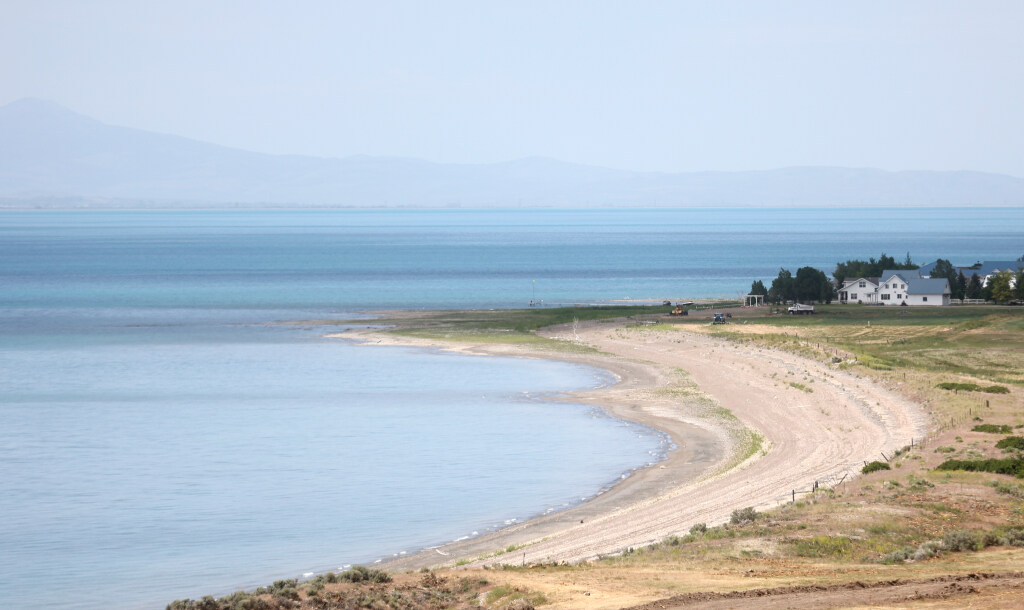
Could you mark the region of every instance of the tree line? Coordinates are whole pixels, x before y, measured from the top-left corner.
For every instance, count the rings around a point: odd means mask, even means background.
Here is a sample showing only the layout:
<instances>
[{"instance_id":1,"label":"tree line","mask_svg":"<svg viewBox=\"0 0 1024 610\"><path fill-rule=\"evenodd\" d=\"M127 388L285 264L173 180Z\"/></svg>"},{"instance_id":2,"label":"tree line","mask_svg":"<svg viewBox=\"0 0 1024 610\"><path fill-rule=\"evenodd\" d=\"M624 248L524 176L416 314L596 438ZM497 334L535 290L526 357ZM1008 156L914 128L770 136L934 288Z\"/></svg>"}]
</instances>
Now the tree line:
<instances>
[{"instance_id":1,"label":"tree line","mask_svg":"<svg viewBox=\"0 0 1024 610\"><path fill-rule=\"evenodd\" d=\"M766 288L760 280L755 281L752 285L750 294L757 294L765 296L767 301L774 303L780 303L788 301L803 302L820 302L829 303L836 298L835 288L824 272L812 267L803 267L798 269L795 276L789 271L781 268L778 277L773 280L770 288Z\"/></svg>"},{"instance_id":2,"label":"tree line","mask_svg":"<svg viewBox=\"0 0 1024 610\"><path fill-rule=\"evenodd\" d=\"M801 267L794 276L788 269L781 268L778 275L767 288L761 280L754 281L749 294L764 296L771 303L783 303L789 301L805 303L814 302L829 303L836 298L836 287L841 286L847 278L880 277L885 270L919 270L919 265L913 263L908 252L903 262L897 262L894 258L883 253L878 259L871 258L867 261L853 260L838 263L833 273L834 283L821 271L812 267ZM968 276L946 259L939 259L929 275L933 278L944 278L948 280L952 299L980 299L1004 302L1015 300L1024 300L1024 256L1021 256L1016 272L1005 270L991 277L986 285L982 286L982 280L976 272Z\"/></svg>"}]
</instances>

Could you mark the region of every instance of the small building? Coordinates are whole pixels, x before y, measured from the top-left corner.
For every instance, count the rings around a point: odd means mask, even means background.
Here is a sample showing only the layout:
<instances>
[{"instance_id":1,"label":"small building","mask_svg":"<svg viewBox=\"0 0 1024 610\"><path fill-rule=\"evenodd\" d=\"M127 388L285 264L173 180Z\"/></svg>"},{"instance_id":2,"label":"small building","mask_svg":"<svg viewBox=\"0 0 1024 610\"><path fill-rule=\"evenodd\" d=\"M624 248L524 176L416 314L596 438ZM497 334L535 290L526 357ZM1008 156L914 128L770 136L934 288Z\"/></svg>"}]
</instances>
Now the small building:
<instances>
[{"instance_id":1,"label":"small building","mask_svg":"<svg viewBox=\"0 0 1024 610\"><path fill-rule=\"evenodd\" d=\"M838 291L838 299L840 303L873 304L877 304L877 294L879 283L879 278L856 278L845 280Z\"/></svg>"},{"instance_id":2,"label":"small building","mask_svg":"<svg viewBox=\"0 0 1024 610\"><path fill-rule=\"evenodd\" d=\"M948 306L951 302L951 290L947 278L920 278L910 281L907 290L907 305L912 306Z\"/></svg>"}]
</instances>

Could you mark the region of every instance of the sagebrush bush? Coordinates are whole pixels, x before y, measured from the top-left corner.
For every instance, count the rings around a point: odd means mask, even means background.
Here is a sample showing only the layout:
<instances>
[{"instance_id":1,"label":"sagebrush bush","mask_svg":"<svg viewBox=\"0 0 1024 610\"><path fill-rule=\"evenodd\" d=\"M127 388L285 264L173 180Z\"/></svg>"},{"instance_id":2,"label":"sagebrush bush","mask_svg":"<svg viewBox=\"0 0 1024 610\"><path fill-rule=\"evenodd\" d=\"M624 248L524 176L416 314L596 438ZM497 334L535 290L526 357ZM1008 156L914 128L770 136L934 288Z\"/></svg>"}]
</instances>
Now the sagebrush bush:
<instances>
[{"instance_id":1,"label":"sagebrush bush","mask_svg":"<svg viewBox=\"0 0 1024 610\"><path fill-rule=\"evenodd\" d=\"M943 542L938 540L932 540L921 544L914 553L913 558L915 561L930 558L940 554L944 547Z\"/></svg>"},{"instance_id":2,"label":"sagebrush bush","mask_svg":"<svg viewBox=\"0 0 1024 610\"><path fill-rule=\"evenodd\" d=\"M913 558L916 551L915 547L908 546L894 551L893 551L885 555L878 560L880 563L887 564L891 564L904 562Z\"/></svg>"},{"instance_id":3,"label":"sagebrush bush","mask_svg":"<svg viewBox=\"0 0 1024 610\"><path fill-rule=\"evenodd\" d=\"M746 507L746 508L734 510L731 515L730 520L730 524L739 525L755 521L757 519L758 515L757 511L752 507Z\"/></svg>"},{"instance_id":4,"label":"sagebrush bush","mask_svg":"<svg viewBox=\"0 0 1024 610\"><path fill-rule=\"evenodd\" d=\"M978 550L979 546L979 541L977 536L972 532L961 530L956 530L945 533L942 541L945 549L953 552L972 551Z\"/></svg>"},{"instance_id":5,"label":"sagebrush bush","mask_svg":"<svg viewBox=\"0 0 1024 610\"><path fill-rule=\"evenodd\" d=\"M708 528L706 524L702 522L694 525L690 528L689 533L694 536L706 534Z\"/></svg>"},{"instance_id":6,"label":"sagebrush bush","mask_svg":"<svg viewBox=\"0 0 1024 610\"><path fill-rule=\"evenodd\" d=\"M1000 542L1008 546L1013 546L1024 547L1024 530L1018 529L1011 529L1001 538Z\"/></svg>"},{"instance_id":7,"label":"sagebrush bush","mask_svg":"<svg viewBox=\"0 0 1024 610\"><path fill-rule=\"evenodd\" d=\"M387 572L377 569L371 569L361 565L357 565L348 570L338 575L338 580L345 582L351 582L356 583L360 582L383 583L391 582L391 577Z\"/></svg>"}]
</instances>

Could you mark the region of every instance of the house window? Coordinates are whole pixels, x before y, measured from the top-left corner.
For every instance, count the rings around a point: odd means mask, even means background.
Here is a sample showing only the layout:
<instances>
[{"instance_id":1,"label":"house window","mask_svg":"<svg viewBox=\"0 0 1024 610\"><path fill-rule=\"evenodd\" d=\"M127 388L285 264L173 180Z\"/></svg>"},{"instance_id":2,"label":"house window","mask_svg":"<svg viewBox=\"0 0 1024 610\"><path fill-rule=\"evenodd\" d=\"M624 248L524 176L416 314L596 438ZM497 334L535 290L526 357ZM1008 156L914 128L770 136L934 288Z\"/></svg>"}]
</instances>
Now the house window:
<instances>
[{"instance_id":1,"label":"house window","mask_svg":"<svg viewBox=\"0 0 1024 610\"><path fill-rule=\"evenodd\" d=\"M925 302L929 301L927 296L923 296L925 297L922 297L922 301Z\"/></svg>"},{"instance_id":2,"label":"house window","mask_svg":"<svg viewBox=\"0 0 1024 610\"><path fill-rule=\"evenodd\" d=\"M901 289L905 289L906 288L905 284L901 284L900 287Z\"/></svg>"},{"instance_id":3,"label":"house window","mask_svg":"<svg viewBox=\"0 0 1024 610\"><path fill-rule=\"evenodd\" d=\"M859 288L865 288L866 286L866 282L864 281L860 281L858 285Z\"/></svg>"},{"instance_id":4,"label":"house window","mask_svg":"<svg viewBox=\"0 0 1024 610\"><path fill-rule=\"evenodd\" d=\"M890 300L890 297L891 295L887 293L883 293L882 295L881 293L881 300Z\"/></svg>"},{"instance_id":5,"label":"house window","mask_svg":"<svg viewBox=\"0 0 1024 610\"><path fill-rule=\"evenodd\" d=\"M888 284L884 284L884 288L888 289L889 287L889 285Z\"/></svg>"},{"instance_id":6,"label":"house window","mask_svg":"<svg viewBox=\"0 0 1024 610\"><path fill-rule=\"evenodd\" d=\"M850 293L849 298L851 299L855 299L857 298L857 294L855 293Z\"/></svg>"}]
</instances>

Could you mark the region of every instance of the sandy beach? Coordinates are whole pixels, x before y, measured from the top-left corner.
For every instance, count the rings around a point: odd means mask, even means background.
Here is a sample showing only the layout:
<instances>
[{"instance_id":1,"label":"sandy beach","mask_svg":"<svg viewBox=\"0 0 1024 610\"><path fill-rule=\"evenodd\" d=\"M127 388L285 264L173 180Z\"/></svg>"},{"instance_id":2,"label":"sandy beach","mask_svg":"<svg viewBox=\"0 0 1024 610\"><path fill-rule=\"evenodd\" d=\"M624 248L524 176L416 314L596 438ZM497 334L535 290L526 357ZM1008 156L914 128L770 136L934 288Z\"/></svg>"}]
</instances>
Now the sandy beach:
<instances>
[{"instance_id":1,"label":"sandy beach","mask_svg":"<svg viewBox=\"0 0 1024 610\"><path fill-rule=\"evenodd\" d=\"M370 328L333 335L371 345L413 345L468 353L569 361L609 370L618 382L608 387L566 395L565 400L598 405L614 416L657 428L670 435L677 448L663 462L639 471L611 489L578 506L513 525L491 533L392 560L385 565L393 572L424 567L579 561L654 542L674 534L685 534L696 522L714 525L727 521L733 510L745 507L768 508L790 500L793 492L809 491L816 481L828 487L856 474L864 461L874 460L925 436L929 422L923 410L892 392L833 366L779 351L741 346L686 330L627 326L619 320L545 329L543 336L588 346L597 350L578 353L507 344L426 341L389 335Z\"/></svg>"}]
</instances>

